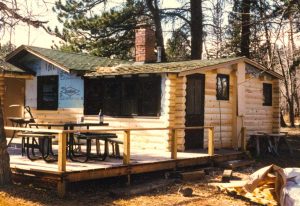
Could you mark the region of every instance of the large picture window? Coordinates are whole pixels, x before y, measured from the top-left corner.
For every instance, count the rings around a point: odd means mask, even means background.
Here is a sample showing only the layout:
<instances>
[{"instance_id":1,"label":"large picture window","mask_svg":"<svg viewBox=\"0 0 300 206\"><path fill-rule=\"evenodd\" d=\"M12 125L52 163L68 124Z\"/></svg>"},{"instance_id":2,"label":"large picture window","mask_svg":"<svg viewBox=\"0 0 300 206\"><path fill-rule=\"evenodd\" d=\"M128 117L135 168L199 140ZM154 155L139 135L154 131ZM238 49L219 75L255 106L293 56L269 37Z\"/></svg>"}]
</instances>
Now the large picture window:
<instances>
[{"instance_id":1,"label":"large picture window","mask_svg":"<svg viewBox=\"0 0 300 206\"><path fill-rule=\"evenodd\" d=\"M264 83L263 84L263 105L266 106L272 106L272 84Z\"/></svg>"},{"instance_id":2,"label":"large picture window","mask_svg":"<svg viewBox=\"0 0 300 206\"><path fill-rule=\"evenodd\" d=\"M52 75L50 76L38 76L37 79L37 109L40 110L57 110L58 106L58 76L56 75Z\"/></svg>"},{"instance_id":3,"label":"large picture window","mask_svg":"<svg viewBox=\"0 0 300 206\"><path fill-rule=\"evenodd\" d=\"M229 83L230 85L229 79L229 75L221 74L217 74L217 78L216 93L217 100L229 100Z\"/></svg>"},{"instance_id":4,"label":"large picture window","mask_svg":"<svg viewBox=\"0 0 300 206\"><path fill-rule=\"evenodd\" d=\"M121 76L109 78L91 79L85 79L85 87L84 110L85 115L94 115L98 114L100 109L104 112L105 115L114 116L159 116L160 112L161 90L161 77L156 75L135 76Z\"/></svg>"}]
</instances>

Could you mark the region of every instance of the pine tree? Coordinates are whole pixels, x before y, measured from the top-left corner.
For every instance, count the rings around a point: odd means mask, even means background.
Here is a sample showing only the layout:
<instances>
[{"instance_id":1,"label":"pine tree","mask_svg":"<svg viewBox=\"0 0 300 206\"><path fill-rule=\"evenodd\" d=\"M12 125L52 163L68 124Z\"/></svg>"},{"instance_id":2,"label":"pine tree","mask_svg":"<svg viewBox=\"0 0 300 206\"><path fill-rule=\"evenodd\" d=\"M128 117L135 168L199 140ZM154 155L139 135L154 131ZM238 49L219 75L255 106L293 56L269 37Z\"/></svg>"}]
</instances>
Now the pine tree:
<instances>
[{"instance_id":1,"label":"pine tree","mask_svg":"<svg viewBox=\"0 0 300 206\"><path fill-rule=\"evenodd\" d=\"M54 11L58 13L58 20L64 24L64 29L60 32L58 28L55 28L56 35L66 42L59 46L64 50L79 52L87 52L94 55L100 56L121 58L122 59L132 59L133 55L132 50L134 46L134 30L137 24L139 17L145 13L145 5L139 1L127 0L126 3L101 13L96 11L106 1L96 0L68 0L64 3L58 0L55 5Z\"/></svg>"},{"instance_id":2,"label":"pine tree","mask_svg":"<svg viewBox=\"0 0 300 206\"><path fill-rule=\"evenodd\" d=\"M241 9L241 5L240 0L233 0L232 5L233 3L232 12L229 13L228 18L228 25L226 30L227 48L228 51L227 52L229 56L240 56L241 54L240 48L241 42L241 15L240 11Z\"/></svg>"},{"instance_id":3,"label":"pine tree","mask_svg":"<svg viewBox=\"0 0 300 206\"><path fill-rule=\"evenodd\" d=\"M169 60L172 61L179 61L186 60L190 59L190 41L188 40L188 36L186 31L185 31L183 27L172 32L172 35L170 39L168 39L166 46L166 52Z\"/></svg>"}]
</instances>

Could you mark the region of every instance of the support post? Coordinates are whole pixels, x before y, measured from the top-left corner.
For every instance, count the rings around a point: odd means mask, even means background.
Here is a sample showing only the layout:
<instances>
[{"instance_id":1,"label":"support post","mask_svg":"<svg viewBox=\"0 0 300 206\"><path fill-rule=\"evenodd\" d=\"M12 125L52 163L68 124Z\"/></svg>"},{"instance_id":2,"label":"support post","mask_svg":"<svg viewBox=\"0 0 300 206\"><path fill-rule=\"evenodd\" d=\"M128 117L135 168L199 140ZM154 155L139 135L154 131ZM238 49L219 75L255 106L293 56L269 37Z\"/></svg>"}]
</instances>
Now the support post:
<instances>
[{"instance_id":1,"label":"support post","mask_svg":"<svg viewBox=\"0 0 300 206\"><path fill-rule=\"evenodd\" d=\"M61 172L65 172L66 170L66 147L67 137L66 133L59 133L58 138L58 171Z\"/></svg>"},{"instance_id":2,"label":"support post","mask_svg":"<svg viewBox=\"0 0 300 206\"><path fill-rule=\"evenodd\" d=\"M214 154L214 127L210 127L208 130L208 154L209 156L213 156Z\"/></svg>"},{"instance_id":3,"label":"support post","mask_svg":"<svg viewBox=\"0 0 300 206\"><path fill-rule=\"evenodd\" d=\"M124 144L123 159L123 164L126 165L130 164L130 130L125 130L124 133Z\"/></svg>"},{"instance_id":4,"label":"support post","mask_svg":"<svg viewBox=\"0 0 300 206\"><path fill-rule=\"evenodd\" d=\"M177 134L176 129L171 129L171 159L172 159L176 160L177 158Z\"/></svg>"},{"instance_id":5,"label":"support post","mask_svg":"<svg viewBox=\"0 0 300 206\"><path fill-rule=\"evenodd\" d=\"M66 181L62 179L61 180L57 182L57 191L58 195L60 198L64 198L66 194Z\"/></svg>"},{"instance_id":6,"label":"support post","mask_svg":"<svg viewBox=\"0 0 300 206\"><path fill-rule=\"evenodd\" d=\"M242 151L246 151L246 141L247 143L246 138L246 131L247 133L246 127L242 127L241 132L241 149Z\"/></svg>"}]
</instances>

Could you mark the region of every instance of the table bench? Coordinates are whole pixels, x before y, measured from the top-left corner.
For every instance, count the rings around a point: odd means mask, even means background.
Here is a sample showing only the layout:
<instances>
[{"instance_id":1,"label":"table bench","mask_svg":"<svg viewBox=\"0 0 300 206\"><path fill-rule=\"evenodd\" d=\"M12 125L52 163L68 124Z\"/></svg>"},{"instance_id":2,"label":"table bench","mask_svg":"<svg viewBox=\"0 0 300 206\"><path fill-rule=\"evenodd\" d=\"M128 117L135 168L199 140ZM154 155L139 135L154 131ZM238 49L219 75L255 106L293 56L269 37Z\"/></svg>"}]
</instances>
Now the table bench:
<instances>
[{"instance_id":1,"label":"table bench","mask_svg":"<svg viewBox=\"0 0 300 206\"><path fill-rule=\"evenodd\" d=\"M83 162L87 162L87 161L92 159L97 160L104 161L108 155L109 153L108 144L112 139L117 138L117 135L113 133L77 133L79 134L75 134L78 140L86 140L86 151L85 158L83 161ZM96 142L96 154L92 154L91 150L92 144L92 140L95 140ZM104 141L104 150L103 154L101 154L100 147L100 140ZM80 160L76 160L74 161L78 161Z\"/></svg>"},{"instance_id":2,"label":"table bench","mask_svg":"<svg viewBox=\"0 0 300 206\"><path fill-rule=\"evenodd\" d=\"M24 133L17 134L17 136L22 138L22 157L24 154L26 149L26 154L28 158L29 159L33 161L39 159L43 158L42 159L47 162L52 162L57 160L56 155L54 155L52 148L52 139L56 137L55 136L54 134L46 133L36 133L22 132ZM41 154L40 158L36 156L35 149L38 149Z\"/></svg>"},{"instance_id":3,"label":"table bench","mask_svg":"<svg viewBox=\"0 0 300 206\"><path fill-rule=\"evenodd\" d=\"M120 152L120 148L119 145L124 143L123 142L123 141L117 139L109 138L106 140L111 144L112 148L112 157L121 158Z\"/></svg>"},{"instance_id":4,"label":"table bench","mask_svg":"<svg viewBox=\"0 0 300 206\"><path fill-rule=\"evenodd\" d=\"M256 155L259 156L260 156L262 147L261 149L262 144L265 144L265 151L263 152L268 152L273 154L277 156L279 156L280 146L281 146L280 143L286 145L289 151L290 155L294 154L293 153L291 146L289 144L286 139L287 135L287 133L256 133L258 134L254 134L250 135L250 140L253 139L255 140L256 151Z\"/></svg>"}]
</instances>

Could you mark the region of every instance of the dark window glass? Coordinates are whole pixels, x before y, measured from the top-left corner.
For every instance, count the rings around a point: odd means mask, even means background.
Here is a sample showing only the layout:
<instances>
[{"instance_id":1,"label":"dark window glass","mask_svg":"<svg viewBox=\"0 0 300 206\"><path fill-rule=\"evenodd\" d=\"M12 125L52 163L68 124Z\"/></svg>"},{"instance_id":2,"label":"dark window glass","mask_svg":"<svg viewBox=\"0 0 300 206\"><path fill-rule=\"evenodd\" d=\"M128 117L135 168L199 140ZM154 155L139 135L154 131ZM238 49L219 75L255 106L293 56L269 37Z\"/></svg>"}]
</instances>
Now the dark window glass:
<instances>
[{"instance_id":1,"label":"dark window glass","mask_svg":"<svg viewBox=\"0 0 300 206\"><path fill-rule=\"evenodd\" d=\"M272 106L272 84L264 83L263 84L263 105L266 106Z\"/></svg>"},{"instance_id":2,"label":"dark window glass","mask_svg":"<svg viewBox=\"0 0 300 206\"><path fill-rule=\"evenodd\" d=\"M58 106L58 76L56 75L52 75L50 76L38 76L37 79L37 109L42 110L57 110Z\"/></svg>"},{"instance_id":3,"label":"dark window glass","mask_svg":"<svg viewBox=\"0 0 300 206\"><path fill-rule=\"evenodd\" d=\"M229 75L219 74L217 76L217 87L216 91L217 95L216 93L217 100L229 100L229 83L230 85L229 79Z\"/></svg>"},{"instance_id":4,"label":"dark window glass","mask_svg":"<svg viewBox=\"0 0 300 206\"><path fill-rule=\"evenodd\" d=\"M161 99L161 80L160 76L151 76L149 77L139 77L139 88L138 86L139 96L138 94L139 99L138 104L139 102L139 109L138 111L139 115L146 116L159 116Z\"/></svg>"},{"instance_id":5,"label":"dark window glass","mask_svg":"<svg viewBox=\"0 0 300 206\"><path fill-rule=\"evenodd\" d=\"M137 95L138 83L137 78L131 77L126 77L122 79L122 89L121 93L122 97L121 96L122 101L121 108L121 115L125 116L138 115L138 93Z\"/></svg>"},{"instance_id":6,"label":"dark window glass","mask_svg":"<svg viewBox=\"0 0 300 206\"><path fill-rule=\"evenodd\" d=\"M115 116L120 114L120 110L121 104L120 105L121 95L121 83L119 79L120 78L109 78L103 80L103 86L104 92L99 94L102 96L103 100L103 108L102 108L105 115ZM98 114L98 113L99 112L95 113Z\"/></svg>"},{"instance_id":7,"label":"dark window glass","mask_svg":"<svg viewBox=\"0 0 300 206\"><path fill-rule=\"evenodd\" d=\"M84 110L86 115L98 114L100 109L103 108L103 91L104 93L103 86L103 81L99 81L99 79L89 79L89 81L84 81L84 99L88 101L84 101Z\"/></svg>"},{"instance_id":8,"label":"dark window glass","mask_svg":"<svg viewBox=\"0 0 300 206\"><path fill-rule=\"evenodd\" d=\"M99 110L102 109L105 115L114 116L158 116L160 112L161 88L161 76L130 76L128 77L102 78L100 79L85 79L85 88L84 111L85 115L93 115L98 114Z\"/></svg>"}]
</instances>

